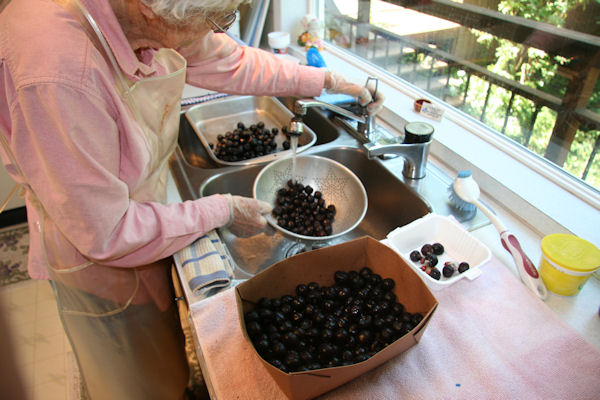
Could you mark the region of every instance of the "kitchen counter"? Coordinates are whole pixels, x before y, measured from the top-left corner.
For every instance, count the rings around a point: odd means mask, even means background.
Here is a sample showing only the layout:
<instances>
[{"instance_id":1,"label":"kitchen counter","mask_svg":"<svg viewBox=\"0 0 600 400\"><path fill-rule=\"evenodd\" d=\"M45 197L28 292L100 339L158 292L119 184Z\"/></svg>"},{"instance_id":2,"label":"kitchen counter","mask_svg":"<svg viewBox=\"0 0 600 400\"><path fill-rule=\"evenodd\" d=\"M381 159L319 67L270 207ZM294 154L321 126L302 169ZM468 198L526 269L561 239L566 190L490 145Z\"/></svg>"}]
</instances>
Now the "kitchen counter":
<instances>
[{"instance_id":1,"label":"kitchen counter","mask_svg":"<svg viewBox=\"0 0 600 400\"><path fill-rule=\"evenodd\" d=\"M597 274L590 278L578 295L569 297L562 296L550 293L545 303L590 342L600 349L600 280ZM526 253L537 266L541 256L540 242L542 238L538 233L533 231L521 220L498 203L482 194L482 200L491 206L505 224L519 239ZM498 233L491 224L471 231L471 233L489 247L493 255L501 261L517 276L519 276L511 256L501 245ZM181 199L171 175L168 184L168 202L175 202ZM450 171L446 170L441 162L431 155L429 163L451 175ZM479 279L485 279L485 266L482 275Z\"/></svg>"},{"instance_id":2,"label":"kitchen counter","mask_svg":"<svg viewBox=\"0 0 600 400\"><path fill-rule=\"evenodd\" d=\"M549 293L545 304L560 316L594 346L600 349L600 317L599 313L600 303L600 280L595 274L588 281L578 295L569 297ZM539 261L542 254L539 245L542 238L526 226L517 218L491 199L482 198L491 205L502 220L520 240L525 251L536 265ZM474 236L488 246L495 257L517 276L518 274L511 256L501 245L498 233L491 224L471 231ZM173 177L169 176L168 185L168 202L174 202L181 201ZM485 279L485 267L482 267L483 274L477 279ZM435 164L435 159L429 161Z\"/></svg>"},{"instance_id":3,"label":"kitchen counter","mask_svg":"<svg viewBox=\"0 0 600 400\"><path fill-rule=\"evenodd\" d=\"M583 289L578 295L570 297L561 296L550 293L544 304L584 337L590 343L600 350L600 318L599 314L600 300L600 280L596 274L590 278ZM482 200L492 207L502 221L520 240L523 248L535 264L538 264L541 256L540 242L542 238L539 233L530 228L530 225L499 203L482 192ZM477 227L471 231L474 236L489 247L494 257L518 278L518 274L511 256L501 245L497 231L490 223L482 227ZM449 176L455 176L456 172L449 169L432 153L429 158L429 165L444 172ZM180 197L172 177L168 183L168 202L180 201ZM187 86L183 97L199 96L206 93ZM482 266L482 274L478 279L486 279L485 266ZM510 301L510 298L498 300ZM202 366L202 358L200 354L200 361ZM181 285L187 285L183 281Z\"/></svg>"},{"instance_id":4,"label":"kitchen counter","mask_svg":"<svg viewBox=\"0 0 600 400\"><path fill-rule=\"evenodd\" d=\"M589 278L581 292L575 296L562 296L549 292L545 304L561 317L591 343L600 350L600 274L596 274ZM542 255L540 244L543 236L533 230L519 217L494 200L482 193L482 200L492 207L500 219L519 239L525 252L536 266L538 266ZM470 232L490 248L493 255L518 277L518 273L511 255L505 250L501 244L497 230L491 224ZM434 157L430 157L430 162L438 166L443 165ZM484 272L480 278L485 279L485 267ZM450 175L452 171L444 170Z\"/></svg>"},{"instance_id":5,"label":"kitchen counter","mask_svg":"<svg viewBox=\"0 0 600 400\"><path fill-rule=\"evenodd\" d=\"M407 350L318 398L324 400L344 400L417 398L422 399L455 398L470 399L484 398L563 399L569 398L594 399L600 391L600 382L594 372L600 370L600 352L528 291L497 258L493 257L485 266L482 277L474 280L463 280L434 293L438 305L420 340ZM227 290L195 305L192 311L194 328L198 334L198 351L202 356L203 372L213 399L286 399L285 389L279 386L242 332L236 305L235 290ZM303 387L312 383L327 385L328 370L319 370L316 374L304 373L292 377L292 385ZM387 358L383 351L379 360ZM344 372L337 369L337 376ZM501 301L508 297L513 301Z\"/></svg>"}]
</instances>

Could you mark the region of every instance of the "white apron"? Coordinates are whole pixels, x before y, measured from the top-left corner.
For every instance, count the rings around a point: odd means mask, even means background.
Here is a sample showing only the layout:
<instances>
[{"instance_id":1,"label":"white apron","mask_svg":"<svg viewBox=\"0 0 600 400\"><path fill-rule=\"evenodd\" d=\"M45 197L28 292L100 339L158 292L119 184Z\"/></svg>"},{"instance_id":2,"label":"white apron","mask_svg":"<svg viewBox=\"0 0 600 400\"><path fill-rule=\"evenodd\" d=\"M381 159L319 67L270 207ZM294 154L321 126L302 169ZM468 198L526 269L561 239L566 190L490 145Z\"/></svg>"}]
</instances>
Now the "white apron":
<instances>
[{"instance_id":1,"label":"white apron","mask_svg":"<svg viewBox=\"0 0 600 400\"><path fill-rule=\"evenodd\" d=\"M148 265L135 267L112 267L100 265L88 260L71 244L47 215L31 189L25 185L41 217L41 240L62 321L79 363L81 372L92 400L105 399L161 399L181 399L187 384L188 374L183 337L173 297L170 276L171 258ZM150 160L145 171L146 175L130 196L132 200L165 202L168 160L176 145L180 111L180 102L185 80L186 60L172 49L161 49L154 59L169 72L162 76L146 78L131 84L120 70L112 52L91 16L78 0L54 0L80 22L90 39L111 67L115 81L136 122L148 148ZM144 275L161 276L156 287L148 288L143 284ZM12 154L14 167L20 172Z\"/></svg>"}]
</instances>

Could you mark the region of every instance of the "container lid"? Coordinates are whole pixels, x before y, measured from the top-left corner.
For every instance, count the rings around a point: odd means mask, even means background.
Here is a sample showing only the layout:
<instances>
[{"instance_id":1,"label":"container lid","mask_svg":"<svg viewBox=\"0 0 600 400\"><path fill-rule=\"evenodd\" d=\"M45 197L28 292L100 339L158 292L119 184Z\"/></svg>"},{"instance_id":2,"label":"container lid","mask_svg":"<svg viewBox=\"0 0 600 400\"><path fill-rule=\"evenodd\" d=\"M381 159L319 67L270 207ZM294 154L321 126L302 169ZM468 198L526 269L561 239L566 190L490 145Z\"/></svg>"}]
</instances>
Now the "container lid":
<instances>
[{"instance_id":1,"label":"container lid","mask_svg":"<svg viewBox=\"0 0 600 400\"><path fill-rule=\"evenodd\" d=\"M290 44L290 34L287 32L269 32L268 35L268 42L269 46L275 49L287 48Z\"/></svg>"},{"instance_id":2,"label":"container lid","mask_svg":"<svg viewBox=\"0 0 600 400\"><path fill-rule=\"evenodd\" d=\"M543 254L553 262L567 269L578 271L592 271L600 268L600 250L596 246L589 242L576 236L568 234L552 234L544 237L541 242L541 247Z\"/></svg>"},{"instance_id":3,"label":"container lid","mask_svg":"<svg viewBox=\"0 0 600 400\"><path fill-rule=\"evenodd\" d=\"M405 131L415 135L430 135L432 134L434 130L433 126L427 123L423 122L412 122L405 125Z\"/></svg>"}]
</instances>

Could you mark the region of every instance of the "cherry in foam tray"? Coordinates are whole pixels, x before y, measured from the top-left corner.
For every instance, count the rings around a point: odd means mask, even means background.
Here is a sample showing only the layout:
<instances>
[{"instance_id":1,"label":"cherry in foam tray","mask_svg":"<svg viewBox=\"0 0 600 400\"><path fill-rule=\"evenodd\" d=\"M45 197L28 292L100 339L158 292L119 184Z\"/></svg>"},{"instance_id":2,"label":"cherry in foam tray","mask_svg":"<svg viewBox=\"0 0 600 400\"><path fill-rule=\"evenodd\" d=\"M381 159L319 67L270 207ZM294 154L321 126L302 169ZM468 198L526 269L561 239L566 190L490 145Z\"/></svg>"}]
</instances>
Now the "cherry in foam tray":
<instances>
[{"instance_id":1,"label":"cherry in foam tray","mask_svg":"<svg viewBox=\"0 0 600 400\"><path fill-rule=\"evenodd\" d=\"M388 234L385 243L392 247L412 268L416 270L425 282L433 289L440 289L448 286L463 278L474 279L481 274L480 266L486 263L491 257L490 249L474 237L452 217L446 217L435 214L429 214L407 225L398 228Z\"/></svg>"}]
</instances>

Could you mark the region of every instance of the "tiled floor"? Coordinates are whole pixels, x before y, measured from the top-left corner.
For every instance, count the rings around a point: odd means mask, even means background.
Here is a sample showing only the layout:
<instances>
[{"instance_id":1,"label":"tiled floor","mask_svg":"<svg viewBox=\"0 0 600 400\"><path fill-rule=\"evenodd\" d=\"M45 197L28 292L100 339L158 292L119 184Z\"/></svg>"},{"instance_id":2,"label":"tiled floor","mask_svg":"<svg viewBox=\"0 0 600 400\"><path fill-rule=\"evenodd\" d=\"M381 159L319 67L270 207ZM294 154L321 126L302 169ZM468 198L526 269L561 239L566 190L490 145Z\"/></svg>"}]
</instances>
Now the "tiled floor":
<instances>
[{"instance_id":1,"label":"tiled floor","mask_svg":"<svg viewBox=\"0 0 600 400\"><path fill-rule=\"evenodd\" d=\"M72 383L69 374L72 357L70 346L60 322L52 289L47 281L28 280L0 288L0 297L5 309L9 326L12 330L18 369L29 398L35 400L73 400L68 392L67 387Z\"/></svg>"}]
</instances>

